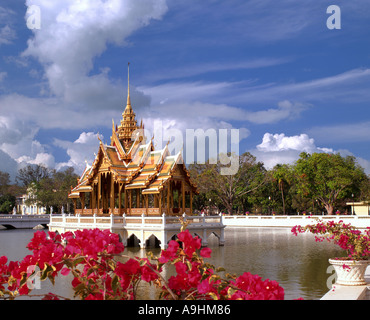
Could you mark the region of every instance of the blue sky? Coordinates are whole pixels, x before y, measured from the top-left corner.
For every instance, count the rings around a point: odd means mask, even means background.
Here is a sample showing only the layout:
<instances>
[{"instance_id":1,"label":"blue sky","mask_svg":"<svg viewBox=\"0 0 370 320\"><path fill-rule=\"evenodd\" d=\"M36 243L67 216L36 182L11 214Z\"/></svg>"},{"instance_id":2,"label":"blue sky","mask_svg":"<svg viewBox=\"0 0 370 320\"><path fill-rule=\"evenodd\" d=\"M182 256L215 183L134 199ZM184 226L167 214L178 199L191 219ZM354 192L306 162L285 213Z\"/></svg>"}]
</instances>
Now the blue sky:
<instances>
[{"instance_id":1,"label":"blue sky","mask_svg":"<svg viewBox=\"0 0 370 320\"><path fill-rule=\"evenodd\" d=\"M269 168L278 163L294 163L301 151L314 152L339 152L344 155L354 155L369 174L370 172L370 2L363 0L344 1L308 0L231 0L227 1L205 0L26 0L2 0L0 6L0 170L9 172L13 177L18 169L30 163L42 163L57 170L71 165L80 173L86 161L91 162L98 147L97 133L109 144L112 120L119 122L125 106L127 90L127 62L130 62L131 101L138 120L143 119L147 129L153 128L153 121L160 120L164 128L193 129L240 129L240 152L249 151ZM330 30L327 26L327 7L334 4L341 8L341 29ZM37 5L41 14L41 29L27 29L27 7Z\"/></svg>"}]
</instances>

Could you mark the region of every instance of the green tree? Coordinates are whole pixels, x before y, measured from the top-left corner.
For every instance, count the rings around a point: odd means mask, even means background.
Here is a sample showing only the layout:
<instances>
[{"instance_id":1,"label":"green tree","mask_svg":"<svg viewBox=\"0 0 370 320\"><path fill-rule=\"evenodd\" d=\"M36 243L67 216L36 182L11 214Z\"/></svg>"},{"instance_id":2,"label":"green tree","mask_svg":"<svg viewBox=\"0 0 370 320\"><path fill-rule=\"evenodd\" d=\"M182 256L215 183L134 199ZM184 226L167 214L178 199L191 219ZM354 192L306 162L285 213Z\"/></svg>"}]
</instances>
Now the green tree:
<instances>
[{"instance_id":1,"label":"green tree","mask_svg":"<svg viewBox=\"0 0 370 320\"><path fill-rule=\"evenodd\" d=\"M15 205L16 201L16 198L13 196L9 194L5 195L0 197L0 213L10 213L13 209Z\"/></svg>"},{"instance_id":2,"label":"green tree","mask_svg":"<svg viewBox=\"0 0 370 320\"><path fill-rule=\"evenodd\" d=\"M36 183L37 184L41 180L48 177L50 174L50 170L45 167L46 166L35 164L37 165L28 165L24 168L18 170L18 174L16 178L16 182L22 184L27 187L32 183Z\"/></svg>"},{"instance_id":3,"label":"green tree","mask_svg":"<svg viewBox=\"0 0 370 320\"><path fill-rule=\"evenodd\" d=\"M313 201L318 200L325 208L328 214L333 214L334 207L340 199L348 197L351 192L367 178L363 169L356 162L355 158L350 156L343 157L339 154L316 153L310 154L302 152L295 166L295 170L297 181L297 192L302 196Z\"/></svg>"},{"instance_id":4,"label":"green tree","mask_svg":"<svg viewBox=\"0 0 370 320\"><path fill-rule=\"evenodd\" d=\"M223 175L221 169L225 166L219 161L215 164L210 164L209 161L203 165L197 165L202 167L198 167L197 177L193 175L193 178L197 184L200 192L208 195L213 194L212 200L212 204L217 204L218 201L223 206L230 215L233 212L241 198L246 196L259 188L266 183L266 170L262 162L257 162L255 157L247 152L238 157L239 163L238 171L234 174L230 175Z\"/></svg>"},{"instance_id":5,"label":"green tree","mask_svg":"<svg viewBox=\"0 0 370 320\"><path fill-rule=\"evenodd\" d=\"M364 201L370 201L370 177L368 174L366 178L366 180L365 178L359 186L359 200Z\"/></svg>"},{"instance_id":6,"label":"green tree","mask_svg":"<svg viewBox=\"0 0 370 320\"><path fill-rule=\"evenodd\" d=\"M71 167L63 171L52 171L50 175L40 180L36 194L38 202L42 205L48 207L52 207L60 211L63 205L66 209L73 203L68 197L69 192L72 185L75 185L78 175L73 171L75 170Z\"/></svg>"},{"instance_id":7,"label":"green tree","mask_svg":"<svg viewBox=\"0 0 370 320\"><path fill-rule=\"evenodd\" d=\"M271 172L273 181L274 181L277 186L278 189L281 196L282 206L282 212L285 216L286 212L286 198L288 195L291 184L292 186L293 180L293 176L292 167L286 164L277 164L272 170Z\"/></svg>"},{"instance_id":8,"label":"green tree","mask_svg":"<svg viewBox=\"0 0 370 320\"><path fill-rule=\"evenodd\" d=\"M0 171L0 196L4 195L8 193L8 190L10 182L10 177L9 173L4 172Z\"/></svg>"}]
</instances>

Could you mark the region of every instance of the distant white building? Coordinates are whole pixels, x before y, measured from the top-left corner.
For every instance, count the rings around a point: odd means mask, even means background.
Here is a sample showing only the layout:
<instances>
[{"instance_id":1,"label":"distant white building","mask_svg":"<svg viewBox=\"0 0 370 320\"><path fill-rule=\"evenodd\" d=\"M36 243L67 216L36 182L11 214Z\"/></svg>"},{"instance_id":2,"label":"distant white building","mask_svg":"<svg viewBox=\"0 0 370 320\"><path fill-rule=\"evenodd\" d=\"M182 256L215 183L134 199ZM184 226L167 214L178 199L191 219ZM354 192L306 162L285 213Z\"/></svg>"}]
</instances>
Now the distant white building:
<instances>
[{"instance_id":1,"label":"distant white building","mask_svg":"<svg viewBox=\"0 0 370 320\"><path fill-rule=\"evenodd\" d=\"M370 201L363 201L359 202L347 202L346 204L349 206L351 206L351 214L361 216L369 216L370 214Z\"/></svg>"},{"instance_id":2,"label":"distant white building","mask_svg":"<svg viewBox=\"0 0 370 320\"><path fill-rule=\"evenodd\" d=\"M33 187L32 186L27 189L27 194L24 194L16 198L16 210L18 214L27 215L44 214L48 213L46 211L46 207L43 207L38 205L36 200L32 201L27 204L27 200L31 199L31 200L35 199L35 192Z\"/></svg>"}]
</instances>

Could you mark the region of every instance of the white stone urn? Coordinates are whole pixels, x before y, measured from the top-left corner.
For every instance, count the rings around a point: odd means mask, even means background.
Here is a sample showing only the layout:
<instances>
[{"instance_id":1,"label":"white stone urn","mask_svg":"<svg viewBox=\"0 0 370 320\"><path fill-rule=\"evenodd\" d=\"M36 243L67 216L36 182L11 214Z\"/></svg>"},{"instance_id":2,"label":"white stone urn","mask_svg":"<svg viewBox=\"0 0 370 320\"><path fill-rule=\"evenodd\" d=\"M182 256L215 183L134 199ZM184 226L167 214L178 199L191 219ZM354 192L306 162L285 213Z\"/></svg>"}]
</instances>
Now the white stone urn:
<instances>
[{"instance_id":1,"label":"white stone urn","mask_svg":"<svg viewBox=\"0 0 370 320\"><path fill-rule=\"evenodd\" d=\"M336 284L343 285L352 286L365 285L367 284L365 280L364 276L366 269L370 263L370 260L347 260L333 259L329 259L329 263L333 266L336 272L337 276Z\"/></svg>"}]
</instances>

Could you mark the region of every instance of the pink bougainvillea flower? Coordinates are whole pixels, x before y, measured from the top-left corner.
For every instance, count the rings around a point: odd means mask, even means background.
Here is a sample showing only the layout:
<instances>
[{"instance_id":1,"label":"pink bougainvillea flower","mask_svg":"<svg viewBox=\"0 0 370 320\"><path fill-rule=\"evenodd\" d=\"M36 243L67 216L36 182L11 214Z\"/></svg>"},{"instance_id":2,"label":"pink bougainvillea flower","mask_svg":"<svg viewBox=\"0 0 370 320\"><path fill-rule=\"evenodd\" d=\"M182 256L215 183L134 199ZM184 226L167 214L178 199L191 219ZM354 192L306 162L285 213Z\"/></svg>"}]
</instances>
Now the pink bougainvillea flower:
<instances>
[{"instance_id":1,"label":"pink bougainvillea flower","mask_svg":"<svg viewBox=\"0 0 370 320\"><path fill-rule=\"evenodd\" d=\"M61 274L64 276L66 276L70 273L70 269L66 268L64 268L61 270Z\"/></svg>"},{"instance_id":2,"label":"pink bougainvillea flower","mask_svg":"<svg viewBox=\"0 0 370 320\"><path fill-rule=\"evenodd\" d=\"M211 249L206 247L206 248L201 249L200 254L202 257L206 258L210 258L211 256L212 251Z\"/></svg>"},{"instance_id":3,"label":"pink bougainvillea flower","mask_svg":"<svg viewBox=\"0 0 370 320\"><path fill-rule=\"evenodd\" d=\"M158 261L162 264L164 264L171 260L174 260L177 256L177 252L179 247L179 243L177 241L171 240L168 245L167 249L162 251L161 255Z\"/></svg>"}]
</instances>

